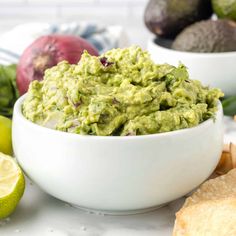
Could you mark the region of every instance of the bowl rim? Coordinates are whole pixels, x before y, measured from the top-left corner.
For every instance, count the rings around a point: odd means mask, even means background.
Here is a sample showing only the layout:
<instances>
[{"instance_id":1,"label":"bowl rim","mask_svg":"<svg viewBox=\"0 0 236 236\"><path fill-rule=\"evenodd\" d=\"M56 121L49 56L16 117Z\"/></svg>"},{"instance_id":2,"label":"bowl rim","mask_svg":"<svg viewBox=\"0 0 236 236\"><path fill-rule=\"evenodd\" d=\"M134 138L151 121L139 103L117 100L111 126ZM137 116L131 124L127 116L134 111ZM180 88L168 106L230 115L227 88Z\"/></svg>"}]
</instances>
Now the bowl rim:
<instances>
[{"instance_id":1,"label":"bowl rim","mask_svg":"<svg viewBox=\"0 0 236 236\"><path fill-rule=\"evenodd\" d=\"M102 139L111 140L133 140L147 138L159 138L169 136L181 135L186 133L195 131L201 128L205 130L206 129L215 122L214 119L215 119L222 114L222 106L220 101L218 101L218 106L217 104L218 109L215 114L215 118L210 118L194 127L181 129L177 130L160 133L143 135L131 136L106 136L88 135L84 135L73 133L66 132L58 130L53 129L39 125L27 119L22 113L22 104L24 100L27 95L27 93L22 96L18 98L14 106L13 119L13 123L14 125L14 120L16 116L23 122L27 125L34 129L41 130L41 132L47 132L58 135L65 136L72 138L85 139L83 138L94 139L104 140Z\"/></svg>"},{"instance_id":2,"label":"bowl rim","mask_svg":"<svg viewBox=\"0 0 236 236\"><path fill-rule=\"evenodd\" d=\"M156 37L153 37L149 39L147 45L148 43L148 51L150 51L150 47L151 45L152 49L155 47L160 49L169 53L177 54L185 56L203 57L205 58L218 57L222 58L227 57L232 57L230 56L236 57L236 51L224 52L203 53L199 52L191 52L175 50L167 47L164 47L160 45L155 43Z\"/></svg>"}]
</instances>

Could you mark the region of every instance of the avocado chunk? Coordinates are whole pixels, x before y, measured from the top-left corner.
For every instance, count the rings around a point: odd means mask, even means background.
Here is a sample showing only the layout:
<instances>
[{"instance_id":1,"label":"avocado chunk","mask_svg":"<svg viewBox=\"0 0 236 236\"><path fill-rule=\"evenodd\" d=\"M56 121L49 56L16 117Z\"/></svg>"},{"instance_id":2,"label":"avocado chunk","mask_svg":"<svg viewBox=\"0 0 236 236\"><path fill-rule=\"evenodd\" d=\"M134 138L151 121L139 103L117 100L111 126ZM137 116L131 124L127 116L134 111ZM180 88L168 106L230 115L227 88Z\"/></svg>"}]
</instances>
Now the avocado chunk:
<instances>
[{"instance_id":1,"label":"avocado chunk","mask_svg":"<svg viewBox=\"0 0 236 236\"><path fill-rule=\"evenodd\" d=\"M169 38L174 38L182 29L191 24L195 22L200 20L207 19L212 15L212 9L210 0L180 0L182 1L176 0L149 0L144 15L144 20L147 27L151 32L160 37Z\"/></svg>"},{"instance_id":2,"label":"avocado chunk","mask_svg":"<svg viewBox=\"0 0 236 236\"><path fill-rule=\"evenodd\" d=\"M212 0L212 3L213 9L216 14L219 18L225 18L229 19L236 20L236 0Z\"/></svg>"},{"instance_id":3,"label":"avocado chunk","mask_svg":"<svg viewBox=\"0 0 236 236\"><path fill-rule=\"evenodd\" d=\"M185 29L177 36L172 45L172 49L181 51L198 52L206 53L217 52L225 52L236 51L236 22L228 20L207 20L205 21L197 22L190 26Z\"/></svg>"}]
</instances>

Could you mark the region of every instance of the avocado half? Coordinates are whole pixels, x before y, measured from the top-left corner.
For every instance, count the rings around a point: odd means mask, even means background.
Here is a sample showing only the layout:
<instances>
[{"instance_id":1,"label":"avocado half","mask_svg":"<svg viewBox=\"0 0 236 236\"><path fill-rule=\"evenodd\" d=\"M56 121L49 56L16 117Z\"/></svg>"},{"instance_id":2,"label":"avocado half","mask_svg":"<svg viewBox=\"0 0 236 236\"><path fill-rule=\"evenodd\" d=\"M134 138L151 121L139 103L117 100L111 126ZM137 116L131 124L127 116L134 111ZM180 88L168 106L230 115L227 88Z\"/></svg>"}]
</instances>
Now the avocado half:
<instances>
[{"instance_id":1,"label":"avocado half","mask_svg":"<svg viewBox=\"0 0 236 236\"><path fill-rule=\"evenodd\" d=\"M148 29L156 35L160 37L169 38L174 38L182 29L191 24L197 21L209 18L212 14L211 0L149 0L149 1L145 10L144 16L144 20L146 25Z\"/></svg>"},{"instance_id":2,"label":"avocado half","mask_svg":"<svg viewBox=\"0 0 236 236\"><path fill-rule=\"evenodd\" d=\"M205 21L198 22L191 25L186 28L177 36L172 45L172 49L181 51L196 52L206 53L217 52L225 52L236 51L236 22L229 20L207 20Z\"/></svg>"}]
</instances>

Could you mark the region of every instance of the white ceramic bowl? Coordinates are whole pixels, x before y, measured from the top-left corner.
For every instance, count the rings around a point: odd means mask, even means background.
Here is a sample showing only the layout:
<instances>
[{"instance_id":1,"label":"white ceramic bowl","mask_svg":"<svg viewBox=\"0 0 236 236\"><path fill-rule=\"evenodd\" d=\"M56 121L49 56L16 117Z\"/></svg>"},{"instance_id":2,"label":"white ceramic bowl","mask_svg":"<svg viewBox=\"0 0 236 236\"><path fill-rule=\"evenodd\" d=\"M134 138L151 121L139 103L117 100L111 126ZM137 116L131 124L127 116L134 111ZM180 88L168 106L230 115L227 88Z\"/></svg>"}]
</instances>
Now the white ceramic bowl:
<instances>
[{"instance_id":1,"label":"white ceramic bowl","mask_svg":"<svg viewBox=\"0 0 236 236\"><path fill-rule=\"evenodd\" d=\"M221 88L227 96L236 95L236 52L214 53L199 53L185 52L173 50L168 48L171 42L170 41L158 39L158 40L151 39L148 42L147 48L153 60L157 63L168 63L177 66L181 62L187 66L191 79L196 79L201 81L205 85L209 85L212 87Z\"/></svg>"},{"instance_id":2,"label":"white ceramic bowl","mask_svg":"<svg viewBox=\"0 0 236 236\"><path fill-rule=\"evenodd\" d=\"M22 115L21 108L24 96L15 103L13 121L13 145L16 158L27 175L44 190L55 197L80 207L115 213L131 213L149 208L153 208L169 202L182 196L189 192L206 179L212 172L218 163L222 148L223 137L222 128L222 109L220 103L215 121L209 119L196 127L177 131L151 135L118 137L85 136L58 131L39 126L29 121Z\"/></svg>"}]
</instances>

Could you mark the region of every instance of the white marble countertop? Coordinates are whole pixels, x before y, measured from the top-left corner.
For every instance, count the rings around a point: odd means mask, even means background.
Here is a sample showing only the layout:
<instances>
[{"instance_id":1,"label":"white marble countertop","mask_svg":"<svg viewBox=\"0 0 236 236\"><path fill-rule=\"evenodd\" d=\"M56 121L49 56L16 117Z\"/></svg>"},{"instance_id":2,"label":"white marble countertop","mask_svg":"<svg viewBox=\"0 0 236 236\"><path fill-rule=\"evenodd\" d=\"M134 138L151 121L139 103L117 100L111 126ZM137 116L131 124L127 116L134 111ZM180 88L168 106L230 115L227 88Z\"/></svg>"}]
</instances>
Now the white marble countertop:
<instances>
[{"instance_id":1,"label":"white marble countertop","mask_svg":"<svg viewBox=\"0 0 236 236\"><path fill-rule=\"evenodd\" d=\"M11 217L1 222L0 231L0 236L11 236L15 235L34 236L98 236L134 236L151 236L153 235L170 236L171 234L174 221L174 214L183 203L183 199L149 213L125 216L113 216L93 214L70 206L70 205L54 198L41 191L33 184L28 181L25 194L18 207Z\"/></svg>"},{"instance_id":2,"label":"white marble countertop","mask_svg":"<svg viewBox=\"0 0 236 236\"><path fill-rule=\"evenodd\" d=\"M0 221L0 236L13 236L17 235L22 236L91 236L162 236L171 236L175 217L175 213L181 206L183 204L184 198L177 200L166 206L152 212L141 214L125 216L112 216L90 213L73 207L44 193L36 186L29 181L27 181L26 191L19 205L14 213L7 219ZM228 142L232 141L236 143L236 122L233 122L232 118L227 117L225 120L225 132L226 130L225 141Z\"/></svg>"}]
</instances>

